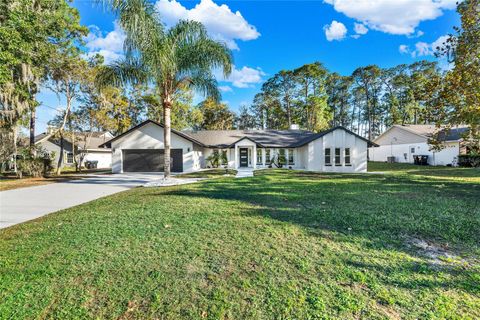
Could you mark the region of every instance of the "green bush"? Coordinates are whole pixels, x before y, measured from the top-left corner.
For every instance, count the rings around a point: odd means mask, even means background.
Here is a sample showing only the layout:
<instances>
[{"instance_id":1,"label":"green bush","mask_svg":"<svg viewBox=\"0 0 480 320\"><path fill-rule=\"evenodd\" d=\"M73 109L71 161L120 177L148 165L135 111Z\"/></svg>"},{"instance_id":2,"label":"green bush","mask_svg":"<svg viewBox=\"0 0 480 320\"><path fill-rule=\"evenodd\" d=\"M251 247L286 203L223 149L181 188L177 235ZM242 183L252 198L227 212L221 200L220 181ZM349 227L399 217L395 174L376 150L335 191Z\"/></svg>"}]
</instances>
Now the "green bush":
<instances>
[{"instance_id":1,"label":"green bush","mask_svg":"<svg viewBox=\"0 0 480 320\"><path fill-rule=\"evenodd\" d=\"M53 169L52 162L52 156L44 149L40 147L29 147L21 150L17 160L17 169L19 177L23 177L23 175L35 177L39 177L47 174Z\"/></svg>"},{"instance_id":2,"label":"green bush","mask_svg":"<svg viewBox=\"0 0 480 320\"><path fill-rule=\"evenodd\" d=\"M229 165L228 164L227 153L225 150L217 151L219 150L214 150L212 154L208 157L206 159L210 164L212 168L217 168L222 165L223 166Z\"/></svg>"},{"instance_id":3,"label":"green bush","mask_svg":"<svg viewBox=\"0 0 480 320\"><path fill-rule=\"evenodd\" d=\"M470 154L468 155L459 155L458 160L458 165L462 167L480 167L480 154Z\"/></svg>"},{"instance_id":4,"label":"green bush","mask_svg":"<svg viewBox=\"0 0 480 320\"><path fill-rule=\"evenodd\" d=\"M43 175L44 169L43 159L37 158L32 158L28 159L21 159L17 160L17 169L20 174L21 178L23 175L35 177L39 177Z\"/></svg>"}]
</instances>

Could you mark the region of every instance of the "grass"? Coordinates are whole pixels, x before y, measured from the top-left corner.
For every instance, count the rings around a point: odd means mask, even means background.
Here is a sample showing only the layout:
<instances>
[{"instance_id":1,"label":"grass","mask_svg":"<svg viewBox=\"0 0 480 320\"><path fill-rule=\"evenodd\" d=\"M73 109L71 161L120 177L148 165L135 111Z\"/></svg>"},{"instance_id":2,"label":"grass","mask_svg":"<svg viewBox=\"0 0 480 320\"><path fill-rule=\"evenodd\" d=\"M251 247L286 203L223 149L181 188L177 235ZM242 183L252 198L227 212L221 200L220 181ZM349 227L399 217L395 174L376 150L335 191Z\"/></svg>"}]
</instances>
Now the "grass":
<instances>
[{"instance_id":1,"label":"grass","mask_svg":"<svg viewBox=\"0 0 480 320\"><path fill-rule=\"evenodd\" d=\"M458 181L467 180L480 182L480 168L467 168L457 167L435 166L422 166L410 164L375 162L368 162L368 172L380 172L412 175L433 177L452 178L459 177Z\"/></svg>"},{"instance_id":2,"label":"grass","mask_svg":"<svg viewBox=\"0 0 480 320\"><path fill-rule=\"evenodd\" d=\"M230 169L223 169L217 168L215 169L209 169L196 172L189 173L177 175L174 177L179 178L220 178L225 176L226 175L235 176L237 172L236 170Z\"/></svg>"},{"instance_id":3,"label":"grass","mask_svg":"<svg viewBox=\"0 0 480 320\"><path fill-rule=\"evenodd\" d=\"M91 318L122 319L146 318L170 319L480 319L480 188L469 171L463 171L465 179L453 173L431 176L426 168L423 174L410 174L408 170L389 174L324 174L278 170L259 171L254 178L238 179L223 177L194 184L164 188L138 188L101 199L0 231L0 319L52 318L56 319ZM412 239L420 239L449 253L448 257L436 259L428 251L412 246Z\"/></svg>"},{"instance_id":4,"label":"grass","mask_svg":"<svg viewBox=\"0 0 480 320\"><path fill-rule=\"evenodd\" d=\"M82 172L78 172L70 169L63 172L59 176L53 175L42 177L25 177L21 179L12 174L8 175L0 175L0 191L12 190L15 189L43 185L51 183L60 182L64 182L68 180L81 179L83 174L101 174L105 173L110 172L110 170L98 169L86 170L82 170Z\"/></svg>"}]
</instances>

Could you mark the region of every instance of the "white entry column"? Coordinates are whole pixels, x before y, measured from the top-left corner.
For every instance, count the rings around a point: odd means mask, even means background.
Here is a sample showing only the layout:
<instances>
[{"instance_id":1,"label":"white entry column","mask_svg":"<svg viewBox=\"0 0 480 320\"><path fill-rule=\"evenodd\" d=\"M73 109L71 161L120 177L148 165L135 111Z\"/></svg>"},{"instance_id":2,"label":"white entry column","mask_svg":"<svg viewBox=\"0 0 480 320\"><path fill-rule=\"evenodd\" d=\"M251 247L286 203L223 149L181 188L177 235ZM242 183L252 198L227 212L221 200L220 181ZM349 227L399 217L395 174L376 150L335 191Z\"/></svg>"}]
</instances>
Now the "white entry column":
<instances>
[{"instance_id":1,"label":"white entry column","mask_svg":"<svg viewBox=\"0 0 480 320\"><path fill-rule=\"evenodd\" d=\"M235 169L238 169L238 147L239 146L235 145L235 154L234 165Z\"/></svg>"}]
</instances>

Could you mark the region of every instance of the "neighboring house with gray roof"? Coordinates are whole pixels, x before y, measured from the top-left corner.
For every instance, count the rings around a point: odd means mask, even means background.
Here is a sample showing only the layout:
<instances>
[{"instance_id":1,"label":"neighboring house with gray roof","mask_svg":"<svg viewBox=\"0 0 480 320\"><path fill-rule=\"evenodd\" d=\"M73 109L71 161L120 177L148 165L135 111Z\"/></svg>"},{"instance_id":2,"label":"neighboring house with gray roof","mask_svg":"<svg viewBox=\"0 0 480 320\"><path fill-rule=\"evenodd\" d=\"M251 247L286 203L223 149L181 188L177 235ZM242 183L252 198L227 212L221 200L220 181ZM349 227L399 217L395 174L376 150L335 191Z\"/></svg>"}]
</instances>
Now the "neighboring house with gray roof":
<instances>
[{"instance_id":1,"label":"neighboring house with gray roof","mask_svg":"<svg viewBox=\"0 0 480 320\"><path fill-rule=\"evenodd\" d=\"M468 132L468 126L460 126L454 127L448 130L444 127L438 128L434 125L394 125L388 129L373 141L378 147L369 148L369 159L372 161L385 162L390 157L394 157L395 162L406 163L414 163L414 155L427 155L429 165L455 165L459 154L463 154L467 151L463 146L463 135ZM438 133L444 148L440 151L432 151L428 140Z\"/></svg>"},{"instance_id":2,"label":"neighboring house with gray roof","mask_svg":"<svg viewBox=\"0 0 480 320\"><path fill-rule=\"evenodd\" d=\"M338 172L365 172L367 168L367 146L372 144L364 138L342 127L337 127L320 133L298 130L218 130L184 131L172 130L171 141L172 172L190 172L210 167L208 159L214 152L222 152L226 154L227 161L224 165L234 169L245 168L259 168L274 167L281 161L285 167L315 171ZM112 149L112 172L116 173L129 172L159 172L163 171L164 140L163 135L164 130L162 124L148 120L101 145Z\"/></svg>"},{"instance_id":3,"label":"neighboring house with gray roof","mask_svg":"<svg viewBox=\"0 0 480 320\"><path fill-rule=\"evenodd\" d=\"M83 154L82 167L88 161L97 162L97 168L111 168L112 160L112 154L110 148L100 147L98 146L113 138L112 134L108 132L77 132L75 135L75 143L72 142L72 138L68 135L64 138L63 147L64 145L63 152L64 152L63 161L64 166L75 166L75 155ZM61 141L50 132L46 132L40 134L35 137L35 144L40 146L54 156L53 166L57 166L61 151Z\"/></svg>"}]
</instances>

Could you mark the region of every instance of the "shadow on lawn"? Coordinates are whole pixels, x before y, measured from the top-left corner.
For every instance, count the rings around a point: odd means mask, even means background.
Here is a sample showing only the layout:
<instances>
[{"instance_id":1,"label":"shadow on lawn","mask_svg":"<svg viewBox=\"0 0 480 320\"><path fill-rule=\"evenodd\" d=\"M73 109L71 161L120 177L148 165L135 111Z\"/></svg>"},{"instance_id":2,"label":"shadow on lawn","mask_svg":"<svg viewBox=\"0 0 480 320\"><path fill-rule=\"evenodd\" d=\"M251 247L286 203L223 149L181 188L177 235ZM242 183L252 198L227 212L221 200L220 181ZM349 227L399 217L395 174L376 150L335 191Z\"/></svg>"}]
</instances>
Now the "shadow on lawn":
<instances>
[{"instance_id":1,"label":"shadow on lawn","mask_svg":"<svg viewBox=\"0 0 480 320\"><path fill-rule=\"evenodd\" d=\"M405 244L405 237L418 237L456 245L461 248L478 246L480 242L480 220L474 216L480 200L480 189L471 184L422 178L414 179L405 176L342 174L320 174L305 172L271 172L261 172L252 179L224 179L213 181L207 181L192 188L161 189L156 193L144 196L183 196L238 201L254 206L243 209L241 215L256 215L302 226L315 237L321 234L320 229L341 233L336 241L358 243L358 237L365 239L369 249L384 250L394 250L421 257ZM437 273L439 268L453 278L451 282L418 279L400 280L389 279L390 284L407 288L440 286L458 288L478 295L480 285L476 268L466 267L462 265L432 266L424 259L407 262L397 267L408 274L425 272L430 265L430 272ZM387 274L392 270L381 270L375 265L361 265L365 269L370 269ZM444 205L451 201L458 202L450 208L439 207L446 212L438 213L436 207ZM346 262L355 266L354 261Z\"/></svg>"},{"instance_id":2,"label":"shadow on lawn","mask_svg":"<svg viewBox=\"0 0 480 320\"><path fill-rule=\"evenodd\" d=\"M307 227L322 225L332 230L342 232L352 227L356 230L374 237L378 232L397 237L403 235L417 235L451 243L466 243L479 245L480 241L480 220L474 215L480 204L480 189L478 185L448 181L423 179L413 179L401 176L344 174L320 174L304 172L274 172L262 172L252 179L224 179L213 181L206 181L195 188L164 189L154 195L166 196L171 195L241 201L260 207L251 210L251 214L258 214L286 222L294 223ZM442 225L435 225L439 218L434 207L443 206L437 201L456 200L461 206L452 206L448 212L449 216L442 216ZM432 224L418 224L419 219L432 218ZM459 223L463 223L465 228L458 231ZM469 206L473 210L465 212Z\"/></svg>"}]
</instances>

